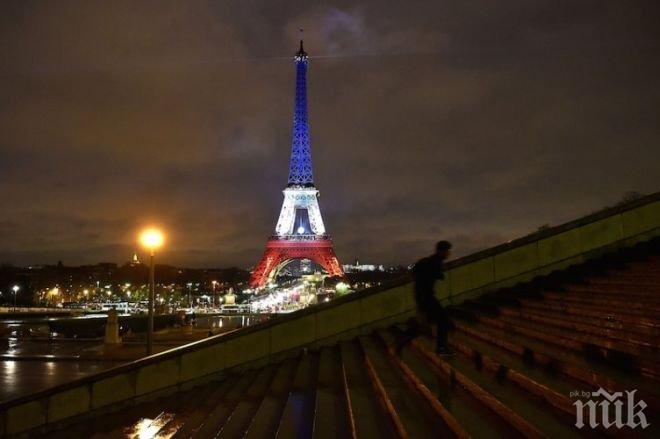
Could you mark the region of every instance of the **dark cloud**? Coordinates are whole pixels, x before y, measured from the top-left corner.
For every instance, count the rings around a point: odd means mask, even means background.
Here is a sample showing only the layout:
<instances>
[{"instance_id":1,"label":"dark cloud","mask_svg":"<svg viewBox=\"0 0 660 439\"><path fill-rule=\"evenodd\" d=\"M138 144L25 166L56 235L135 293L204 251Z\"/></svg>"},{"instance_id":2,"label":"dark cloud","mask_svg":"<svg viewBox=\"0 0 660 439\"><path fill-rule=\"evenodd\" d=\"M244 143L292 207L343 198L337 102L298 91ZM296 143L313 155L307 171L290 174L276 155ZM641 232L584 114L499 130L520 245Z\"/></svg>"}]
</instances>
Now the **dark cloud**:
<instances>
[{"instance_id":1,"label":"dark cloud","mask_svg":"<svg viewBox=\"0 0 660 439\"><path fill-rule=\"evenodd\" d=\"M626 191L654 192L660 187L659 143L660 73L657 2L548 1L466 2L309 2L117 1L3 2L0 6L0 140L0 259L22 264L64 262L72 264L127 259L134 248L136 230L153 221L166 227L171 237L163 258L172 263L191 266L251 265L258 258L276 220L287 173L294 73L291 59L301 26L311 58L309 88L313 154L322 210L340 258L405 264L431 249L433 241L443 236L455 241L458 255L528 233L544 223L556 224L617 201Z\"/></svg>"}]
</instances>

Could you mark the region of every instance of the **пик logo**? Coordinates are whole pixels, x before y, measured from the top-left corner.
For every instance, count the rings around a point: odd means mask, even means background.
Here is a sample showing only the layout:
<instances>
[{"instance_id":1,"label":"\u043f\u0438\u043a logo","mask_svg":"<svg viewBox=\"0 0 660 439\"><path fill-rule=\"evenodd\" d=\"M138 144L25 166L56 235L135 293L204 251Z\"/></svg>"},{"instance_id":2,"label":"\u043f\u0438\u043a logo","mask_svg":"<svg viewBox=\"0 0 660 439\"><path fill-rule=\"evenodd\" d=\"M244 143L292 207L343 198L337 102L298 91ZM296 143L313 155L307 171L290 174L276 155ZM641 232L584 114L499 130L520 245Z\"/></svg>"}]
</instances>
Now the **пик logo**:
<instances>
[{"instance_id":1,"label":"\u043f\u0438\u043a logo","mask_svg":"<svg viewBox=\"0 0 660 439\"><path fill-rule=\"evenodd\" d=\"M587 416L588 420L588 425L592 428L596 428L599 424L599 411L600 413L600 422L603 427L607 429L613 426L620 428L627 426L633 429L640 426L644 429L650 425L647 421L646 417L642 411L648 406L642 399L635 403L635 394L637 390L629 391L625 391L627 398L626 405L622 399L624 392L614 392L611 394L602 388L599 390L590 394L591 399L586 402L578 400L573 403L576 407L576 421L575 425L580 429L584 427L584 409L588 408ZM577 396L579 395L588 396L590 392L572 392L572 396Z\"/></svg>"}]
</instances>

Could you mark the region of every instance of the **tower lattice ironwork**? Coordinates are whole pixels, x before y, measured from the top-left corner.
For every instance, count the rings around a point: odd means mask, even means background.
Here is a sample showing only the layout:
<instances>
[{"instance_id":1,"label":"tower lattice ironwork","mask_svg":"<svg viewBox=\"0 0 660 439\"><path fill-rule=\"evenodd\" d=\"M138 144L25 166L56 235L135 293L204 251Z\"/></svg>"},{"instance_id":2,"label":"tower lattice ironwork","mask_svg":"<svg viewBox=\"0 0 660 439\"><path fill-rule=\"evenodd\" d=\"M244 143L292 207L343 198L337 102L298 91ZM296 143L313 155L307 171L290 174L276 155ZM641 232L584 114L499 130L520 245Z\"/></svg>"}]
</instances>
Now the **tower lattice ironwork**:
<instances>
[{"instance_id":1,"label":"tower lattice ironwork","mask_svg":"<svg viewBox=\"0 0 660 439\"><path fill-rule=\"evenodd\" d=\"M309 259L320 265L330 276L344 276L343 271L334 252L331 238L326 233L318 202L319 193L314 184L307 109L307 87L306 76L309 61L301 39L299 51L294 56L296 71L296 85L293 127L288 183L283 192L284 200L274 234L267 242L265 252L251 275L250 287L263 287L285 265L293 259Z\"/></svg>"}]
</instances>

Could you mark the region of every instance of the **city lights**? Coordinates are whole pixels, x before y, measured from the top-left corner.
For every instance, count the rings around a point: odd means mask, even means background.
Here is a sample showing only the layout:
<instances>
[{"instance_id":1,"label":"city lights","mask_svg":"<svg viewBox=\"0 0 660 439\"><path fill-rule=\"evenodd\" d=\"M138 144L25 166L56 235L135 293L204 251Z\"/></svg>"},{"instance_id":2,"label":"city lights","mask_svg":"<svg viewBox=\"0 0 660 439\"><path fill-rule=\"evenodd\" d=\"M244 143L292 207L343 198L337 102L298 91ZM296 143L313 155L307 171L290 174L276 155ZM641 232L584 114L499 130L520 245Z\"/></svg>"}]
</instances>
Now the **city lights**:
<instances>
[{"instance_id":1,"label":"city lights","mask_svg":"<svg viewBox=\"0 0 660 439\"><path fill-rule=\"evenodd\" d=\"M349 290L349 285L343 282L338 282L336 286L336 292L339 294L346 294Z\"/></svg>"}]
</instances>

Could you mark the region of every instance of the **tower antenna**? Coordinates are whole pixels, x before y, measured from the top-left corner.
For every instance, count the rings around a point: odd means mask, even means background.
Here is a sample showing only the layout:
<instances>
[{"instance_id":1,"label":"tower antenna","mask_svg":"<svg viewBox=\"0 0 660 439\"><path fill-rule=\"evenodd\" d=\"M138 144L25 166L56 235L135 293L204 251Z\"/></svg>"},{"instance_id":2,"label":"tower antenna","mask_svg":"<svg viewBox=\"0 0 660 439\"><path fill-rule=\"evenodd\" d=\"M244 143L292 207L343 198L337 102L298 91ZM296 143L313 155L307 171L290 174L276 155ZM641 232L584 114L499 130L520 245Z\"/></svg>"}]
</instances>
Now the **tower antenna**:
<instances>
[{"instance_id":1,"label":"tower antenna","mask_svg":"<svg viewBox=\"0 0 660 439\"><path fill-rule=\"evenodd\" d=\"M303 47L303 39L304 29L302 28L299 29L300 45L299 50L296 55L302 57L306 57L307 55Z\"/></svg>"}]
</instances>

